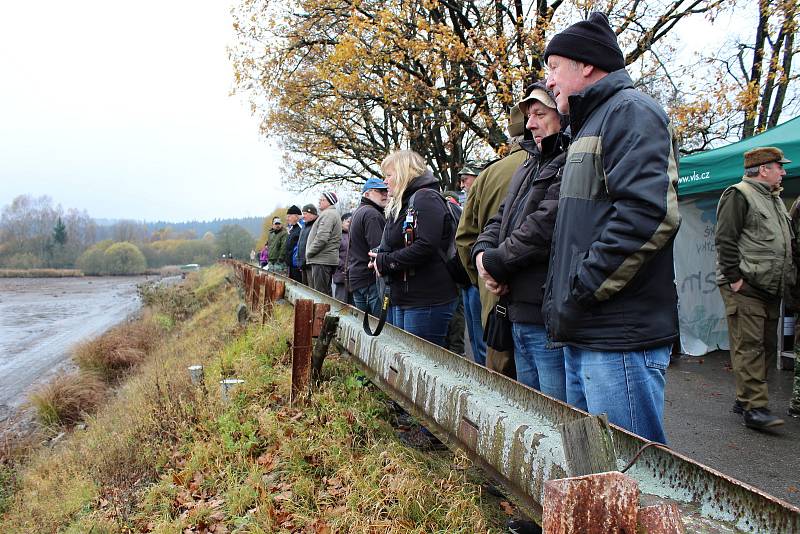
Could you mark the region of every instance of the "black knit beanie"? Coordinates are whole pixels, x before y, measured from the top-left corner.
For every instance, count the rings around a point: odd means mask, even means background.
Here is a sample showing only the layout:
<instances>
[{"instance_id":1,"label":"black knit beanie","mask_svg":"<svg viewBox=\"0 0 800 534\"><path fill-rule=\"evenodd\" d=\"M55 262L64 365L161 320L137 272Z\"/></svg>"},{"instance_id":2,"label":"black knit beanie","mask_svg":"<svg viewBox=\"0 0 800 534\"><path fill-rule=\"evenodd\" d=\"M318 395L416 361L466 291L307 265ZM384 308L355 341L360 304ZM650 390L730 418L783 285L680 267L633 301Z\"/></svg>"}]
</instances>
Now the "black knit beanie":
<instances>
[{"instance_id":1,"label":"black knit beanie","mask_svg":"<svg viewBox=\"0 0 800 534\"><path fill-rule=\"evenodd\" d=\"M615 33L611 28L605 14L598 12L592 12L588 19L572 25L554 36L547 45L544 56L545 63L552 54L561 56L595 66L607 72L612 72L625 67L624 57L617 41Z\"/></svg>"}]
</instances>

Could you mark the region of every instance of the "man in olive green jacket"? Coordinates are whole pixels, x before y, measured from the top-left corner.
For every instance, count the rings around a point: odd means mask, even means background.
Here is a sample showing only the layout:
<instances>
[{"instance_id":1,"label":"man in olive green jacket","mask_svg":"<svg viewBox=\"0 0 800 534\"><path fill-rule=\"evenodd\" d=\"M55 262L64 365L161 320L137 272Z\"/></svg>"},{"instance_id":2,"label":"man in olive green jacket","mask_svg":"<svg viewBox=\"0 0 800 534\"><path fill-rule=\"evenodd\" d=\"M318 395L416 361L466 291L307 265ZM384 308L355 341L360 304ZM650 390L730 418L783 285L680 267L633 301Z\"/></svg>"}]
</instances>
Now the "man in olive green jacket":
<instances>
[{"instance_id":1,"label":"man in olive green jacket","mask_svg":"<svg viewBox=\"0 0 800 534\"><path fill-rule=\"evenodd\" d=\"M782 177L786 174L782 164L789 162L778 148L764 147L747 151L744 156L745 175L740 182L729 187L722 194L717 211L716 243L717 257L717 281L725 306L729 332L730 350L736 385L736 400L732 411L743 414L745 426L761 430L783 425L783 420L771 414L768 407L767 369L777 355L777 326L780 310L780 302L786 290L793 285L795 273L792 262L792 238L788 214L780 195Z\"/></svg>"},{"instance_id":2,"label":"man in olive green jacket","mask_svg":"<svg viewBox=\"0 0 800 534\"><path fill-rule=\"evenodd\" d=\"M276 272L282 272L286 270L286 265L283 261L285 256L288 234L287 230L283 227L280 217L275 217L272 222L272 227L269 232L268 239L269 260L267 269Z\"/></svg>"},{"instance_id":3,"label":"man in olive green jacket","mask_svg":"<svg viewBox=\"0 0 800 534\"><path fill-rule=\"evenodd\" d=\"M480 293L482 323L485 329L487 317L497 301L497 297L486 289L484 281L479 279L476 267L471 261L472 248L489 219L497 213L501 204L507 193L509 183L514 172L525 161L527 153L520 147L519 142L524 136L525 116L515 105L510 112L508 130L510 138L510 146L508 154L482 171L469 190L455 238L459 256L473 284L477 286ZM512 378L516 377L513 353L509 351L499 352L487 346L486 363L487 367Z\"/></svg>"}]
</instances>

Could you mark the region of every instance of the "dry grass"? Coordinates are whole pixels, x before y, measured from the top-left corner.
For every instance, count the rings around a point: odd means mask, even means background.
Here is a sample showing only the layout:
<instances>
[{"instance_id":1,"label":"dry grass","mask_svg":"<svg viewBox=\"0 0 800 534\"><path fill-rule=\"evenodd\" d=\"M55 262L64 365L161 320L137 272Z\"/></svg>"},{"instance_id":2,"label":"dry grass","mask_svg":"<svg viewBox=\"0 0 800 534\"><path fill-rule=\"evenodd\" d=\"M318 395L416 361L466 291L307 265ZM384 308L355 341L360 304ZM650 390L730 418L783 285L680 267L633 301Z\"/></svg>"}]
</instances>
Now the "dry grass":
<instances>
[{"instance_id":1,"label":"dry grass","mask_svg":"<svg viewBox=\"0 0 800 534\"><path fill-rule=\"evenodd\" d=\"M88 421L88 430L78 431L53 450L41 451L30 463L0 522L0 532L237 532L253 534L272 532L330 533L334 532L449 533L500 532L505 518L496 501L481 494L480 482L464 457L447 453L421 454L400 445L385 418L384 398L373 386L364 386L351 365L333 356L325 366L325 384L312 397L304 411L288 407L290 360L287 343L291 328L291 307L276 307L274 320L265 326L237 327L234 314L237 299L229 286L185 323L177 325L168 343L157 347L105 407ZM245 380L227 404L222 403L217 385L223 370ZM205 364L207 389L192 387L185 366L197 363Z\"/></svg>"},{"instance_id":2,"label":"dry grass","mask_svg":"<svg viewBox=\"0 0 800 534\"><path fill-rule=\"evenodd\" d=\"M117 382L132 368L140 364L154 347L162 332L156 321L146 318L144 319L126 323L113 328L97 338L80 344L75 348L73 358L81 369L88 372L96 373L109 383Z\"/></svg>"},{"instance_id":3,"label":"dry grass","mask_svg":"<svg viewBox=\"0 0 800 534\"><path fill-rule=\"evenodd\" d=\"M97 374L85 372L58 375L40 387L30 395L30 401L36 410L37 417L42 424L48 427L63 426L71 426L83 419L86 414L92 413L105 397L107 392L107 386Z\"/></svg>"},{"instance_id":4,"label":"dry grass","mask_svg":"<svg viewBox=\"0 0 800 534\"><path fill-rule=\"evenodd\" d=\"M85 275L81 270L73 269L0 269L0 278L49 278L72 277L81 277Z\"/></svg>"}]
</instances>

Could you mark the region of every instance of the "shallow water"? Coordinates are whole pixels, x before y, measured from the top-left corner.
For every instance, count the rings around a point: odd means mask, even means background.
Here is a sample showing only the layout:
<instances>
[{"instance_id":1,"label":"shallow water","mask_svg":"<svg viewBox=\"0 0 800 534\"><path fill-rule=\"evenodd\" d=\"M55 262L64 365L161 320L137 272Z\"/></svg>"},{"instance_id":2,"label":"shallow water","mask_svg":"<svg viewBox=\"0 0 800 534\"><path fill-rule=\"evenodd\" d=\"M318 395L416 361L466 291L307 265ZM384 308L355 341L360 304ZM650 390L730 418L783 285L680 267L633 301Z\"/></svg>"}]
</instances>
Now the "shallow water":
<instances>
[{"instance_id":1,"label":"shallow water","mask_svg":"<svg viewBox=\"0 0 800 534\"><path fill-rule=\"evenodd\" d=\"M12 409L22 405L32 387L69 365L70 350L76 343L95 336L124 320L140 308L140 302L136 292L136 284L145 280L145 277L86 277L82 278L20 278L0 279L0 421Z\"/></svg>"}]
</instances>

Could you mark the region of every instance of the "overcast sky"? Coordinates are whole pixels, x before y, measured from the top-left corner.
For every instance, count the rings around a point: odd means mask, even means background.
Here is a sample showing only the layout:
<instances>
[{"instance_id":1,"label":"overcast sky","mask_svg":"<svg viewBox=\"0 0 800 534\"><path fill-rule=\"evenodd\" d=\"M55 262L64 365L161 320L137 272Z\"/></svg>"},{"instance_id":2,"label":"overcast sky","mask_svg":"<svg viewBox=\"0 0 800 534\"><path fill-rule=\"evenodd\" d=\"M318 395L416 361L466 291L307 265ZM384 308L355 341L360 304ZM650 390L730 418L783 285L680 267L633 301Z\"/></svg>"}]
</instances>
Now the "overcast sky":
<instances>
[{"instance_id":1,"label":"overcast sky","mask_svg":"<svg viewBox=\"0 0 800 534\"><path fill-rule=\"evenodd\" d=\"M123 2L94 0L25 2L8 0L0 4L0 208L20 194L48 195L66 208L86 209L92 217L179 221L269 214L276 206L308 200L282 190L279 176L280 154L259 137L257 123L239 97L229 97L233 74L225 51L232 38L228 1L182 0ZM727 32L727 21L718 21L713 30L699 17L685 25L683 45L700 49Z\"/></svg>"},{"instance_id":2,"label":"overcast sky","mask_svg":"<svg viewBox=\"0 0 800 534\"><path fill-rule=\"evenodd\" d=\"M72 2L41 0L34 2L1 2L0 12L0 204L5 207L18 194L48 195L66 208L85 208L93 217L180 220L269 214L277 204L293 200L293 195L281 191L279 175L280 155L258 136L258 122L239 98L229 96L233 74L225 51L232 35L228 3L210 0L180 0L127 2L84 0Z\"/></svg>"}]
</instances>

